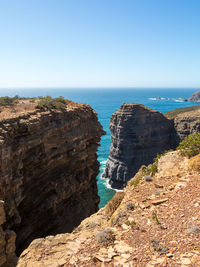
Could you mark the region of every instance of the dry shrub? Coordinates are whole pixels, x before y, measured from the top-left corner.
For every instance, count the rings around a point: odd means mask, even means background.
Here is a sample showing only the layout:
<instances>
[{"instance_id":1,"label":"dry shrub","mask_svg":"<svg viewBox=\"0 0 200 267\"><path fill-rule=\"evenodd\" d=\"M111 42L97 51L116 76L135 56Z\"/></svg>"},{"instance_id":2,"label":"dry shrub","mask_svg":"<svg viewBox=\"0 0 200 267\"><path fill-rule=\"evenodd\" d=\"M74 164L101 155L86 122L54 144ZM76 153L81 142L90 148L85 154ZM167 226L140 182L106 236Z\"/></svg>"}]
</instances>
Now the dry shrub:
<instances>
[{"instance_id":1,"label":"dry shrub","mask_svg":"<svg viewBox=\"0 0 200 267\"><path fill-rule=\"evenodd\" d=\"M124 192L117 192L114 196L108 203L105 208L105 214L109 216L110 217L116 210L118 208L124 197Z\"/></svg>"},{"instance_id":2,"label":"dry shrub","mask_svg":"<svg viewBox=\"0 0 200 267\"><path fill-rule=\"evenodd\" d=\"M200 154L197 155L189 159L189 167L193 170L200 172Z\"/></svg>"}]
</instances>

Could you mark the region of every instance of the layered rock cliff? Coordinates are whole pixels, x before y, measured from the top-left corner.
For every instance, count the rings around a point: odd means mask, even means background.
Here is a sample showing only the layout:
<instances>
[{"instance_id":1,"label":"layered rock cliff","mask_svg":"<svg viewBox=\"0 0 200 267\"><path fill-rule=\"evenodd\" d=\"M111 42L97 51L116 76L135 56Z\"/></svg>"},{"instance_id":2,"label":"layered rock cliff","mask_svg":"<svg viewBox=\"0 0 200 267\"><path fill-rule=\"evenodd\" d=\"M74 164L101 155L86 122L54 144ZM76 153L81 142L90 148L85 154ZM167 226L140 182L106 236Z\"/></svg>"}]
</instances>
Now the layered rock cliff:
<instances>
[{"instance_id":1,"label":"layered rock cliff","mask_svg":"<svg viewBox=\"0 0 200 267\"><path fill-rule=\"evenodd\" d=\"M129 179L136 173L142 164L146 165L150 163L156 155L174 146L175 135L173 127L173 122L169 120L159 112L148 108L142 105L134 104L123 104L112 116L110 121L111 143L110 152L105 171L102 177L109 178L109 182L113 188L117 188L119 189L124 187Z\"/></svg>"},{"instance_id":2,"label":"layered rock cliff","mask_svg":"<svg viewBox=\"0 0 200 267\"><path fill-rule=\"evenodd\" d=\"M11 112L6 116L0 115L0 152L1 161L0 171L1 175L0 182L0 199L4 200L5 206L6 220L3 225L3 229L9 229L14 231L17 236L16 241L17 253L19 253L35 238L58 233L69 232L85 218L98 210L99 198L97 192L97 188L96 177L99 171L99 165L96 154L101 135L104 134L102 127L98 121L96 113L91 109L89 105L75 103L68 101L66 109L63 110L41 111L33 109L29 110L22 110L16 114Z\"/></svg>"},{"instance_id":3,"label":"layered rock cliff","mask_svg":"<svg viewBox=\"0 0 200 267\"><path fill-rule=\"evenodd\" d=\"M199 181L200 177L199 173L190 168L189 159L181 157L177 151L171 152L160 158L158 162L158 171L151 181L146 181L143 176L141 169L136 175L128 184L124 191L124 195L117 193L113 199L103 208L82 222L78 228L71 234L63 234L34 240L31 244L21 255L18 262L18 267L31 267L35 266L39 267L50 266L77 267L105 266L109 267L118 266L128 267L133 266L144 267L166 266L183 267L200 265L200 244L199 240L200 230L200 215L199 211L200 203L200 185Z\"/></svg>"},{"instance_id":4,"label":"layered rock cliff","mask_svg":"<svg viewBox=\"0 0 200 267\"><path fill-rule=\"evenodd\" d=\"M120 189L124 187L129 179L135 175L141 165L149 165L157 155L167 150L175 148L179 143L182 140L188 135L195 132L200 132L200 108L199 106L177 109L169 112L164 115L157 111L148 108L142 105L134 104L123 104L112 116L110 121L111 139L111 143L110 152L105 171L103 175L104 178L108 178L111 185L114 188Z\"/></svg>"}]
</instances>

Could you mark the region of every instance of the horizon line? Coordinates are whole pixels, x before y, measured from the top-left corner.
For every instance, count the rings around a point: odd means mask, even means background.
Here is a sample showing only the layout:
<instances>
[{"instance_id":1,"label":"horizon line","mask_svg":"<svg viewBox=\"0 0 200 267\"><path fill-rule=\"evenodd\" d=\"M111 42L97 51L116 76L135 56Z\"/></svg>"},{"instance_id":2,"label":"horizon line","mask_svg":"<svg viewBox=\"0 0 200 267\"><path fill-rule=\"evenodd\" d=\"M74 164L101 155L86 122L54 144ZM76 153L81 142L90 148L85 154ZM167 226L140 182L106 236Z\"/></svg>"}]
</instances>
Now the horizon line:
<instances>
[{"instance_id":1,"label":"horizon line","mask_svg":"<svg viewBox=\"0 0 200 267\"><path fill-rule=\"evenodd\" d=\"M84 86L82 87L74 86L68 87L70 86L57 86L59 87L53 86L47 87L42 86L40 87L36 86L38 87L0 87L0 90L8 90L27 89L31 90L40 89L189 89L193 90L200 89L200 86L198 87L189 86L185 87L181 86L173 87L174 86L167 87L161 86L163 87L155 86L149 86L151 87L143 86L137 86L139 87L133 86L134 87L128 86L87 86L89 87Z\"/></svg>"}]
</instances>

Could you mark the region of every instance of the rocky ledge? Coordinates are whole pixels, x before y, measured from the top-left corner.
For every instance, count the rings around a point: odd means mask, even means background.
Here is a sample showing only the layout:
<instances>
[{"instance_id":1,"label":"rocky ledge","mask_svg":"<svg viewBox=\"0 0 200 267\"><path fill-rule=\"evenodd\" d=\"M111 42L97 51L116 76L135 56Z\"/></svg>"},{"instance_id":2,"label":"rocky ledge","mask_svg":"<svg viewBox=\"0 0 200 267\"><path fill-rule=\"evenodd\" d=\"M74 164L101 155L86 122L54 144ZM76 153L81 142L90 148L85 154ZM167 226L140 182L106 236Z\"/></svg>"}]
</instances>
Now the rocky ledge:
<instances>
[{"instance_id":1,"label":"rocky ledge","mask_svg":"<svg viewBox=\"0 0 200 267\"><path fill-rule=\"evenodd\" d=\"M66 108L61 110L36 110L33 103L28 104L26 99L24 104L26 109L19 107L8 109L0 113L0 140L1 162L0 197L4 202L5 214L6 218L4 222L0 221L2 225L2 236L6 236L3 233L8 230L16 232L16 246L18 255L34 238L43 237L48 235L72 231L82 220L98 210L99 197L97 193L97 187L96 178L99 171L99 165L96 154L98 145L100 138L104 133L102 127L98 121L96 114L89 105L75 103L70 101L66 101ZM5 245L3 240L3 250L5 252ZM6 260L5 256L1 262Z\"/></svg>"},{"instance_id":2,"label":"rocky ledge","mask_svg":"<svg viewBox=\"0 0 200 267\"><path fill-rule=\"evenodd\" d=\"M199 241L200 229L200 215L199 211L200 203L200 185L199 181L200 177L199 172L195 171L192 166L191 161L183 157L177 152L170 152L158 160L158 171L149 182L142 174L142 168L128 184L123 193L117 193L113 199L103 208L95 214L84 220L76 230L70 234L63 234L34 240L31 244L21 255L18 262L18 267L30 267L35 266L40 267L49 266L53 267L61 266L65 267L118 266L128 267L133 266L144 266L148 267L159 266L200 266L200 245ZM200 172L200 158L198 154L196 161Z\"/></svg>"},{"instance_id":3,"label":"rocky ledge","mask_svg":"<svg viewBox=\"0 0 200 267\"><path fill-rule=\"evenodd\" d=\"M109 182L113 188L123 189L129 179L135 175L141 165L149 165L157 155L167 150L175 148L181 140L182 140L188 135L194 132L200 132L200 106L181 109L179 109L169 112L164 115L157 111L138 104L123 104L112 116L110 121L111 139L111 143L110 152L103 177L109 179Z\"/></svg>"}]
</instances>

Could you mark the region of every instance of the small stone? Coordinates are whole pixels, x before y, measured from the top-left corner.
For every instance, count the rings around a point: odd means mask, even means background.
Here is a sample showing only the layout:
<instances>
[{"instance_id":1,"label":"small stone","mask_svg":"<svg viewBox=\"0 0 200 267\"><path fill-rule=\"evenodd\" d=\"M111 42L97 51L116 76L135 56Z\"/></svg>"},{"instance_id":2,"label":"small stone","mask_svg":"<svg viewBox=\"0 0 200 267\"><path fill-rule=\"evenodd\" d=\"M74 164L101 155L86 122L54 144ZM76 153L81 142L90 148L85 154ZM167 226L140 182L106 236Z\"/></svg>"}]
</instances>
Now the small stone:
<instances>
[{"instance_id":1,"label":"small stone","mask_svg":"<svg viewBox=\"0 0 200 267\"><path fill-rule=\"evenodd\" d=\"M167 199L169 198L164 198L166 199L163 199L152 201L153 206L154 205L158 205L163 203L169 200Z\"/></svg>"},{"instance_id":2,"label":"small stone","mask_svg":"<svg viewBox=\"0 0 200 267\"><path fill-rule=\"evenodd\" d=\"M154 184L156 188L160 188L160 189L164 187L163 185L155 184Z\"/></svg>"},{"instance_id":3,"label":"small stone","mask_svg":"<svg viewBox=\"0 0 200 267\"><path fill-rule=\"evenodd\" d=\"M134 210L135 208L134 204L131 202L127 204L126 207L127 210Z\"/></svg>"},{"instance_id":4,"label":"small stone","mask_svg":"<svg viewBox=\"0 0 200 267\"><path fill-rule=\"evenodd\" d=\"M169 248L167 246L163 245L158 241L157 240L153 240L151 241L154 251L160 252L158 253L163 254L168 254L169 252Z\"/></svg>"},{"instance_id":5,"label":"small stone","mask_svg":"<svg viewBox=\"0 0 200 267\"><path fill-rule=\"evenodd\" d=\"M191 262L192 261L188 258L182 258L181 263L184 265L189 265Z\"/></svg>"},{"instance_id":6,"label":"small stone","mask_svg":"<svg viewBox=\"0 0 200 267\"><path fill-rule=\"evenodd\" d=\"M114 241L115 240L115 236L112 230L108 228L106 229L105 229L97 234L95 238L98 243L109 243Z\"/></svg>"},{"instance_id":7,"label":"small stone","mask_svg":"<svg viewBox=\"0 0 200 267\"><path fill-rule=\"evenodd\" d=\"M146 176L143 177L143 178L146 182L150 182L154 180L153 179L152 176L148 175Z\"/></svg>"},{"instance_id":8,"label":"small stone","mask_svg":"<svg viewBox=\"0 0 200 267\"><path fill-rule=\"evenodd\" d=\"M193 225L189 227L188 226L187 233L188 235L192 234L197 235L199 235L200 229L198 226L194 225Z\"/></svg>"}]
</instances>

